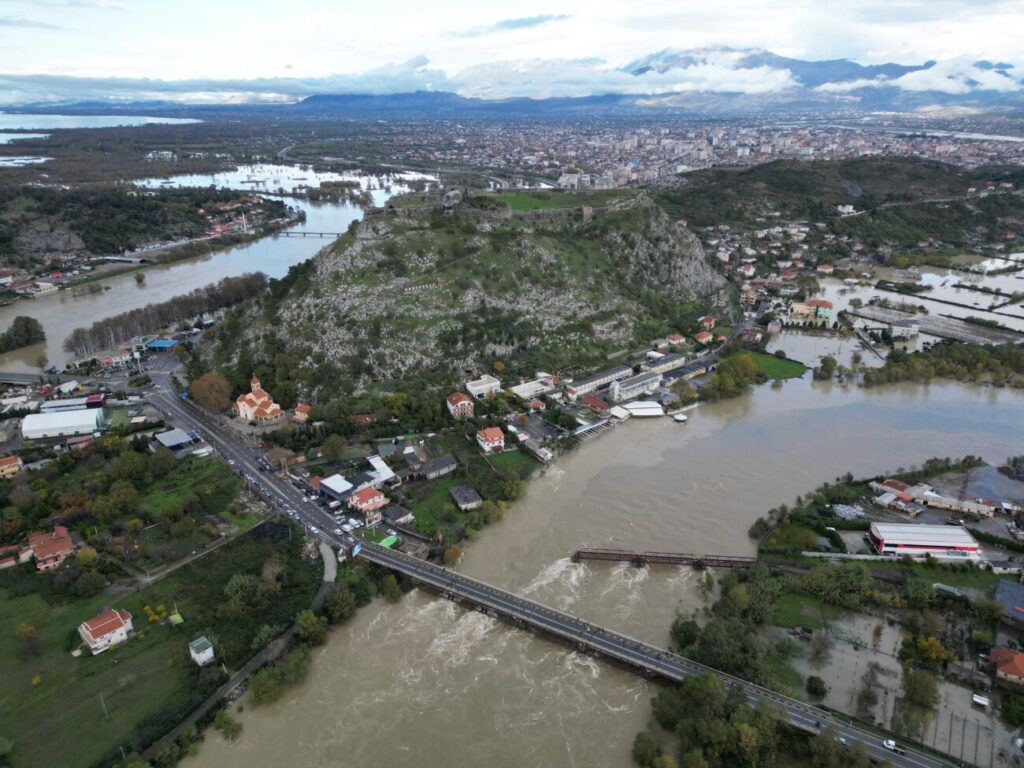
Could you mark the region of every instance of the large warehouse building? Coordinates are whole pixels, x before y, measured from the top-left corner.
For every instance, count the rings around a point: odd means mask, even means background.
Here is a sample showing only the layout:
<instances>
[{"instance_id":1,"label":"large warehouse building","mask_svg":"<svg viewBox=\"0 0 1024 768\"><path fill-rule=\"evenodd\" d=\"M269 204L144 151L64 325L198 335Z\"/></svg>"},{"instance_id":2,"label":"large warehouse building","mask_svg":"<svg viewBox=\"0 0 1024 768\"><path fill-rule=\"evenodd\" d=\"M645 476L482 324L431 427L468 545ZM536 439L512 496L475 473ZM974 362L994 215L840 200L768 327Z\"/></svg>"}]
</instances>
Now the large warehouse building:
<instances>
[{"instance_id":1,"label":"large warehouse building","mask_svg":"<svg viewBox=\"0 0 1024 768\"><path fill-rule=\"evenodd\" d=\"M22 425L22 435L24 440L60 438L91 434L103 429L105 421L104 409L84 409L69 411L59 411L26 415Z\"/></svg>"},{"instance_id":2,"label":"large warehouse building","mask_svg":"<svg viewBox=\"0 0 1024 768\"><path fill-rule=\"evenodd\" d=\"M879 554L899 556L924 557L929 555L938 558L977 559L980 555L979 545L967 530L960 526L871 523L868 535L872 546Z\"/></svg>"}]
</instances>

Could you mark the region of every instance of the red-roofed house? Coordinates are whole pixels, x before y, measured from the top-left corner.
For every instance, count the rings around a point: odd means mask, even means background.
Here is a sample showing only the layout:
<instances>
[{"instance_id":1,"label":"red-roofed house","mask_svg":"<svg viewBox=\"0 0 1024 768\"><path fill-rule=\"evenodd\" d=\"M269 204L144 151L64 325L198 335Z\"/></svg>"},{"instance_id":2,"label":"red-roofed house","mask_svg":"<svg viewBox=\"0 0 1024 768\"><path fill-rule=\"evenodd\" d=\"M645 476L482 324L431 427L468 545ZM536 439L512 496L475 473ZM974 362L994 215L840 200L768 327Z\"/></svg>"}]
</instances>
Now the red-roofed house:
<instances>
[{"instance_id":1,"label":"red-roofed house","mask_svg":"<svg viewBox=\"0 0 1024 768\"><path fill-rule=\"evenodd\" d=\"M64 561L68 557L74 553L74 546L67 528L63 526L56 526L52 532L39 532L31 534L28 539L28 546L32 551L38 570L43 571L58 568Z\"/></svg>"},{"instance_id":2,"label":"red-roofed house","mask_svg":"<svg viewBox=\"0 0 1024 768\"><path fill-rule=\"evenodd\" d=\"M270 394L263 390L259 379L254 375L250 382L251 392L238 398L232 407L245 421L266 422L280 417L283 413L282 409L273 399Z\"/></svg>"},{"instance_id":3,"label":"red-roofed house","mask_svg":"<svg viewBox=\"0 0 1024 768\"><path fill-rule=\"evenodd\" d=\"M128 611L110 608L89 621L83 622L79 627L79 634L88 646L92 654L95 655L126 641L133 631L132 616Z\"/></svg>"},{"instance_id":4,"label":"red-roofed house","mask_svg":"<svg viewBox=\"0 0 1024 768\"><path fill-rule=\"evenodd\" d=\"M714 338L713 334L708 331L702 331L696 334L695 334L694 338L699 344L706 345L710 344Z\"/></svg>"},{"instance_id":5,"label":"red-roofed house","mask_svg":"<svg viewBox=\"0 0 1024 768\"><path fill-rule=\"evenodd\" d=\"M817 272L824 275L829 275L833 274L834 270L833 265L829 264L822 264L817 266Z\"/></svg>"},{"instance_id":6,"label":"red-roofed house","mask_svg":"<svg viewBox=\"0 0 1024 768\"><path fill-rule=\"evenodd\" d=\"M880 484L894 491L901 492L907 491L911 486L905 482L894 479L887 479Z\"/></svg>"},{"instance_id":7,"label":"red-roofed house","mask_svg":"<svg viewBox=\"0 0 1024 768\"><path fill-rule=\"evenodd\" d=\"M989 655L989 661L995 665L997 678L1010 683L1019 685L1024 683L1024 653L1016 652L1007 648L993 647Z\"/></svg>"},{"instance_id":8,"label":"red-roofed house","mask_svg":"<svg viewBox=\"0 0 1024 768\"><path fill-rule=\"evenodd\" d=\"M303 424L307 422L312 411L312 407L310 404L300 403L295 406L294 411L293 419L296 423Z\"/></svg>"},{"instance_id":9,"label":"red-roofed house","mask_svg":"<svg viewBox=\"0 0 1024 768\"><path fill-rule=\"evenodd\" d=\"M350 506L355 510L361 513L366 514L376 511L387 505L387 498L380 490L370 487L366 487L351 494L349 501Z\"/></svg>"},{"instance_id":10,"label":"red-roofed house","mask_svg":"<svg viewBox=\"0 0 1024 768\"><path fill-rule=\"evenodd\" d=\"M807 305L815 309L817 318L824 319L830 317L833 307L832 302L822 299L813 299L807 302Z\"/></svg>"},{"instance_id":11,"label":"red-roofed house","mask_svg":"<svg viewBox=\"0 0 1024 768\"><path fill-rule=\"evenodd\" d=\"M713 316L707 315L709 316L703 316L699 318L699 322L703 330L710 330L715 327L716 323L716 318Z\"/></svg>"},{"instance_id":12,"label":"red-roofed house","mask_svg":"<svg viewBox=\"0 0 1024 768\"><path fill-rule=\"evenodd\" d=\"M452 392L446 399L447 407L453 418L460 420L474 417L474 404L473 399L466 394L461 392Z\"/></svg>"},{"instance_id":13,"label":"red-roofed house","mask_svg":"<svg viewBox=\"0 0 1024 768\"><path fill-rule=\"evenodd\" d=\"M23 463L20 457L15 455L0 456L0 478L6 479L15 476L21 472L23 468Z\"/></svg>"},{"instance_id":14,"label":"red-roofed house","mask_svg":"<svg viewBox=\"0 0 1024 768\"><path fill-rule=\"evenodd\" d=\"M498 427L488 427L477 431L477 442L481 449L486 453L492 453L504 450L505 444L505 439L502 430Z\"/></svg>"},{"instance_id":15,"label":"red-roofed house","mask_svg":"<svg viewBox=\"0 0 1024 768\"><path fill-rule=\"evenodd\" d=\"M592 394L587 393L581 399L581 404L589 408L596 413L605 413L610 410L610 405L604 400Z\"/></svg>"}]
</instances>

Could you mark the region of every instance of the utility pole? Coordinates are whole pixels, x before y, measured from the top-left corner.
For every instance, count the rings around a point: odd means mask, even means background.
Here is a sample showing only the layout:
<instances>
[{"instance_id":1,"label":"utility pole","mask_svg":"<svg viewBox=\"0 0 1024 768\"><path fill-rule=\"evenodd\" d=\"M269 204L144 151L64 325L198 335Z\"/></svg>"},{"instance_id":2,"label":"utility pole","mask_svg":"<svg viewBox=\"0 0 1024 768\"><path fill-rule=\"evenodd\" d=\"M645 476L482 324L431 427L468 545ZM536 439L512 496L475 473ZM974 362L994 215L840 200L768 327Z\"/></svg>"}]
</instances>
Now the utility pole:
<instances>
[{"instance_id":1,"label":"utility pole","mask_svg":"<svg viewBox=\"0 0 1024 768\"><path fill-rule=\"evenodd\" d=\"M102 692L100 692L99 696L104 713L106 719L109 720L109 714L107 709L105 703L104 697Z\"/></svg>"}]
</instances>

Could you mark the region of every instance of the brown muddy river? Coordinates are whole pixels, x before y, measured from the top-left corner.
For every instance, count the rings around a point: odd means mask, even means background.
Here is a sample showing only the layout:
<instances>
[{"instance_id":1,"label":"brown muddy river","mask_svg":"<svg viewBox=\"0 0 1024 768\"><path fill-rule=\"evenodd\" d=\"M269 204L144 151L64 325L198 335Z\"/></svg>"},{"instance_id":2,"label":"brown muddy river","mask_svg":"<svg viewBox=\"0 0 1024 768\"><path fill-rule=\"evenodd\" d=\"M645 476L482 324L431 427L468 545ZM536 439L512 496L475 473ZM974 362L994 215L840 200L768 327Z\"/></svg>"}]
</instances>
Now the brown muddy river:
<instances>
[{"instance_id":1,"label":"brown muddy river","mask_svg":"<svg viewBox=\"0 0 1024 768\"><path fill-rule=\"evenodd\" d=\"M654 643L667 644L670 619L680 604L690 610L701 605L693 574L685 568L633 569L623 565L572 564L568 557L577 547L607 545L628 548L750 555L749 524L768 509L848 471L862 475L914 464L932 456L980 454L994 462L1020 452L1024 394L957 385L904 386L868 391L800 380L760 388L747 398L698 408L684 427L668 419L634 420L560 460L498 524L487 528L470 546L459 567L468 574ZM246 768L346 766L369 768L429 768L447 766L627 768L633 735L649 719L649 699L657 688L642 678L416 590L394 606L381 600L364 609L319 651L308 681L271 707L242 711L243 735L230 745L212 730L190 768Z\"/></svg>"}]
</instances>

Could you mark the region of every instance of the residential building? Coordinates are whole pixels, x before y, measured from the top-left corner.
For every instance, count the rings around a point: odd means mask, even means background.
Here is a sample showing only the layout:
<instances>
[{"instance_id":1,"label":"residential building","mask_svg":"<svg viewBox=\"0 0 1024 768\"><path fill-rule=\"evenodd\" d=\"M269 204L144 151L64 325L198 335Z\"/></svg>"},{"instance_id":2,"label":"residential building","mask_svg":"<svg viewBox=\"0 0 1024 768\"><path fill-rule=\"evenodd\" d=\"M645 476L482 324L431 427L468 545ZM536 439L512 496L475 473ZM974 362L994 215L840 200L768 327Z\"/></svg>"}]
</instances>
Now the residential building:
<instances>
[{"instance_id":1,"label":"residential building","mask_svg":"<svg viewBox=\"0 0 1024 768\"><path fill-rule=\"evenodd\" d=\"M421 464L418 469L418 474L422 475L425 480L432 480L451 473L455 471L457 467L456 459L450 453L442 456L429 460Z\"/></svg>"},{"instance_id":2,"label":"residential building","mask_svg":"<svg viewBox=\"0 0 1024 768\"><path fill-rule=\"evenodd\" d=\"M383 520L389 525L404 525L412 522L414 518L413 513L407 509L399 505L391 504L382 511Z\"/></svg>"},{"instance_id":3,"label":"residential building","mask_svg":"<svg viewBox=\"0 0 1024 768\"><path fill-rule=\"evenodd\" d=\"M701 331L694 335L694 340L698 343L702 345L706 346L713 342L714 336L711 332L707 331Z\"/></svg>"},{"instance_id":4,"label":"residential building","mask_svg":"<svg viewBox=\"0 0 1024 768\"><path fill-rule=\"evenodd\" d=\"M454 502L460 511L467 512L479 508L482 504L482 498L474 489L467 485L462 485L451 488L449 492Z\"/></svg>"},{"instance_id":5,"label":"residential building","mask_svg":"<svg viewBox=\"0 0 1024 768\"><path fill-rule=\"evenodd\" d=\"M387 497L379 490L371 487L367 487L354 492L349 496L349 504L356 511L368 516L387 505L388 501Z\"/></svg>"},{"instance_id":6,"label":"residential building","mask_svg":"<svg viewBox=\"0 0 1024 768\"><path fill-rule=\"evenodd\" d=\"M482 399L494 395L501 391L501 385L500 380L487 374L485 374L478 379L466 382L466 389L469 394L478 399Z\"/></svg>"},{"instance_id":7,"label":"residential building","mask_svg":"<svg viewBox=\"0 0 1024 768\"><path fill-rule=\"evenodd\" d=\"M215 657L214 648L207 636L201 636L189 643L189 650L192 660L200 667L204 666L214 661Z\"/></svg>"},{"instance_id":8,"label":"residential building","mask_svg":"<svg viewBox=\"0 0 1024 768\"><path fill-rule=\"evenodd\" d=\"M566 387L566 393L570 400L574 401L579 397L599 389L615 381L629 377L633 373L633 369L626 365L619 365L611 368L602 370L590 376L570 382Z\"/></svg>"},{"instance_id":9,"label":"residential building","mask_svg":"<svg viewBox=\"0 0 1024 768\"><path fill-rule=\"evenodd\" d=\"M295 423L300 424L305 424L308 420L312 410L311 404L301 403L295 406L293 416L292 418Z\"/></svg>"},{"instance_id":10,"label":"residential building","mask_svg":"<svg viewBox=\"0 0 1024 768\"><path fill-rule=\"evenodd\" d=\"M132 616L128 611L109 608L90 620L82 623L79 627L79 634L94 656L126 641L133 631Z\"/></svg>"},{"instance_id":11,"label":"residential building","mask_svg":"<svg viewBox=\"0 0 1024 768\"><path fill-rule=\"evenodd\" d=\"M645 372L621 381L612 382L608 391L609 399L614 402L621 402L652 393L660 386L662 378L661 372Z\"/></svg>"},{"instance_id":12,"label":"residential building","mask_svg":"<svg viewBox=\"0 0 1024 768\"><path fill-rule=\"evenodd\" d=\"M1024 654L1004 647L993 647L989 654L989 660L995 667L997 679L1013 685L1024 685Z\"/></svg>"},{"instance_id":13,"label":"residential building","mask_svg":"<svg viewBox=\"0 0 1024 768\"><path fill-rule=\"evenodd\" d=\"M702 317L697 320L703 330L708 331L712 330L716 325L716 317L708 315Z\"/></svg>"},{"instance_id":14,"label":"residential building","mask_svg":"<svg viewBox=\"0 0 1024 768\"><path fill-rule=\"evenodd\" d=\"M250 381L251 393L239 396L232 408L244 421L267 422L279 418L283 413L282 409L262 387L259 379L254 375Z\"/></svg>"},{"instance_id":15,"label":"residential building","mask_svg":"<svg viewBox=\"0 0 1024 768\"><path fill-rule=\"evenodd\" d=\"M88 435L101 431L105 426L105 414L103 409L79 409L81 410L51 412L26 415L22 423L22 436L24 440L48 439Z\"/></svg>"},{"instance_id":16,"label":"residential building","mask_svg":"<svg viewBox=\"0 0 1024 768\"><path fill-rule=\"evenodd\" d=\"M609 403L593 394L584 394L580 400L581 404L595 412L595 413L602 414L606 413L611 407Z\"/></svg>"},{"instance_id":17,"label":"residential building","mask_svg":"<svg viewBox=\"0 0 1024 768\"><path fill-rule=\"evenodd\" d=\"M74 554L75 548L67 528L59 525L54 527L53 532L38 532L31 534L28 538L28 548L30 548L38 570L43 571L59 568L66 558Z\"/></svg>"},{"instance_id":18,"label":"residential building","mask_svg":"<svg viewBox=\"0 0 1024 768\"><path fill-rule=\"evenodd\" d=\"M815 310L815 315L817 319L826 319L830 318L832 312L833 306L832 302L822 299L813 299L807 302L807 305Z\"/></svg>"},{"instance_id":19,"label":"residential building","mask_svg":"<svg viewBox=\"0 0 1024 768\"><path fill-rule=\"evenodd\" d=\"M476 439L481 449L485 453L493 453L503 451L505 446L505 435L499 427L488 427L478 431Z\"/></svg>"},{"instance_id":20,"label":"residential building","mask_svg":"<svg viewBox=\"0 0 1024 768\"><path fill-rule=\"evenodd\" d=\"M460 392L452 392L446 399L447 408L452 417L458 420L470 418L474 416L474 400L464 393Z\"/></svg>"},{"instance_id":21,"label":"residential building","mask_svg":"<svg viewBox=\"0 0 1024 768\"><path fill-rule=\"evenodd\" d=\"M23 463L20 457L16 455L7 455L0 458L0 478L7 479L18 475L23 469Z\"/></svg>"}]
</instances>

